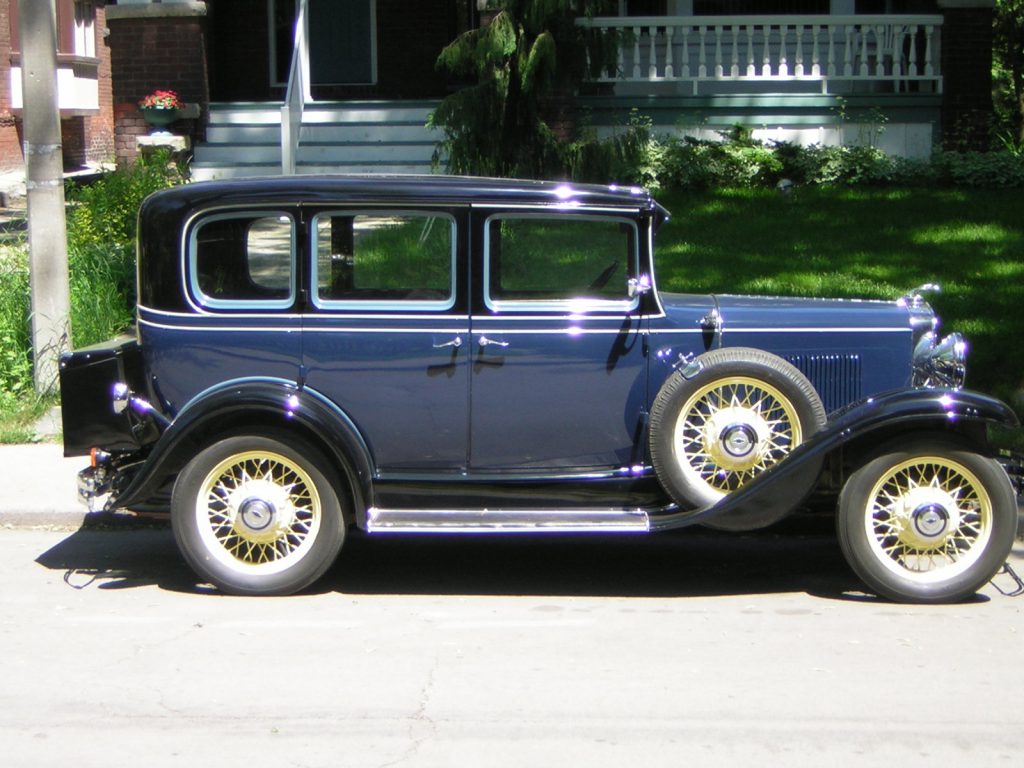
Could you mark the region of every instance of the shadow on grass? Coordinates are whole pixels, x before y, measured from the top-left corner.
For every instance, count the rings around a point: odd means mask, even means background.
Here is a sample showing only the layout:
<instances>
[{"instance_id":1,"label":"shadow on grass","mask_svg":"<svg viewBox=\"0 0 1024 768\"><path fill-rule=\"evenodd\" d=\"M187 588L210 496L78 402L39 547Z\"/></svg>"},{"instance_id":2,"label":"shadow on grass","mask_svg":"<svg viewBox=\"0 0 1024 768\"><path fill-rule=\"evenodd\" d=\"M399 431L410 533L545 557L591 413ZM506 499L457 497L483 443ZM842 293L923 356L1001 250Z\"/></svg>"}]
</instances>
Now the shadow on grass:
<instances>
[{"instance_id":1,"label":"shadow on grass","mask_svg":"<svg viewBox=\"0 0 1024 768\"><path fill-rule=\"evenodd\" d=\"M655 535L440 536L370 536L352 531L335 566L309 591L319 594L332 592L353 595L581 596L594 597L696 597L806 593L829 599L859 599L860 584L845 564L828 521L811 520L786 524L774 531L751 534L726 534L699 528ZM154 585L169 591L195 593L214 591L207 585L200 584L177 552L172 532L167 527L80 529L35 560L50 570L64 572L65 583L74 588L123 589Z\"/></svg>"}]
</instances>

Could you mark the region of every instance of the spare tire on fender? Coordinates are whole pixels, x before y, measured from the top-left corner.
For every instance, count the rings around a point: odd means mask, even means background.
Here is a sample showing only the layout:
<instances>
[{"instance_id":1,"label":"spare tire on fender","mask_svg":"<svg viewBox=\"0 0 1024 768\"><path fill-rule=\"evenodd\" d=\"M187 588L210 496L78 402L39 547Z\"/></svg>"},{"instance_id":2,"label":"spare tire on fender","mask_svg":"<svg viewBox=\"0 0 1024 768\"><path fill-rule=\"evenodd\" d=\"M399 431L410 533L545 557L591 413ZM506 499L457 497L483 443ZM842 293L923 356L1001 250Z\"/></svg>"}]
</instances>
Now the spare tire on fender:
<instances>
[{"instance_id":1,"label":"spare tire on fender","mask_svg":"<svg viewBox=\"0 0 1024 768\"><path fill-rule=\"evenodd\" d=\"M737 347L712 350L696 359L700 369L688 378L682 370L674 372L663 384L652 405L650 420L650 451L656 474L667 493L679 504L688 507L711 506L781 460L827 423L826 412L812 383L795 366L775 355L757 349ZM707 525L728 530L751 530L775 523L782 515L776 512L767 517L756 510L740 510L705 521ZM810 487L794 489L794 505L808 492Z\"/></svg>"}]
</instances>

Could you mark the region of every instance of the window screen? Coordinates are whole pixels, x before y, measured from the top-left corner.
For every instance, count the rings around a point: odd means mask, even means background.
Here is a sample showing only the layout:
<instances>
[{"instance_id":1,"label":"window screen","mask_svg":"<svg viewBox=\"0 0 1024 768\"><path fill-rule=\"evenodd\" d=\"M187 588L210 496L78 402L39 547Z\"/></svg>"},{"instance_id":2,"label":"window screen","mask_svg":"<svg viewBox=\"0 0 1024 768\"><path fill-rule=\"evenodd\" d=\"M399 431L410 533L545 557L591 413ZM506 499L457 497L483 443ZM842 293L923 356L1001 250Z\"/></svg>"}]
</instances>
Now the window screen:
<instances>
[{"instance_id":1,"label":"window screen","mask_svg":"<svg viewBox=\"0 0 1024 768\"><path fill-rule=\"evenodd\" d=\"M276 213L215 216L201 222L192 233L191 248L192 286L201 301L214 307L245 307L253 305L277 307L290 306L294 298L294 223L291 216Z\"/></svg>"},{"instance_id":2,"label":"window screen","mask_svg":"<svg viewBox=\"0 0 1024 768\"><path fill-rule=\"evenodd\" d=\"M405 308L440 308L454 303L453 274L455 250L455 224L453 219L442 215L402 212L378 212L356 213L338 212L316 216L314 225L316 241L316 278L318 303L327 306L343 303L368 308L381 304L400 303Z\"/></svg>"}]
</instances>

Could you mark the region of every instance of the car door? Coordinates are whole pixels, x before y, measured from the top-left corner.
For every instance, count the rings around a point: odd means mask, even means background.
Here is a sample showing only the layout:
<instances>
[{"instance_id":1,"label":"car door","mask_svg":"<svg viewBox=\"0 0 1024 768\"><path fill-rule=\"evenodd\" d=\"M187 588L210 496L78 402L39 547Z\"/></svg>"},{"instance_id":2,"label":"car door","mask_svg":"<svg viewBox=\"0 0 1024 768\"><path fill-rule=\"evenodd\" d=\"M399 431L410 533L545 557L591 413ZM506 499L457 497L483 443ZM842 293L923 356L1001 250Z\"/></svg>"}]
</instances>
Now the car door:
<instances>
[{"instance_id":1,"label":"car door","mask_svg":"<svg viewBox=\"0 0 1024 768\"><path fill-rule=\"evenodd\" d=\"M480 266L475 277L471 323L471 423L470 466L472 473L513 472L542 475L622 468L641 461L646 389L645 327L639 298L630 296L626 282L638 274L641 223L636 212L537 209L491 210L476 208L473 213L474 250Z\"/></svg>"},{"instance_id":2,"label":"car door","mask_svg":"<svg viewBox=\"0 0 1024 768\"><path fill-rule=\"evenodd\" d=\"M349 206L312 211L307 214L310 298L303 324L303 359L307 386L326 396L353 421L367 442L378 471L464 471L467 459L468 415L468 354L469 326L465 272L465 208L371 207Z\"/></svg>"}]
</instances>

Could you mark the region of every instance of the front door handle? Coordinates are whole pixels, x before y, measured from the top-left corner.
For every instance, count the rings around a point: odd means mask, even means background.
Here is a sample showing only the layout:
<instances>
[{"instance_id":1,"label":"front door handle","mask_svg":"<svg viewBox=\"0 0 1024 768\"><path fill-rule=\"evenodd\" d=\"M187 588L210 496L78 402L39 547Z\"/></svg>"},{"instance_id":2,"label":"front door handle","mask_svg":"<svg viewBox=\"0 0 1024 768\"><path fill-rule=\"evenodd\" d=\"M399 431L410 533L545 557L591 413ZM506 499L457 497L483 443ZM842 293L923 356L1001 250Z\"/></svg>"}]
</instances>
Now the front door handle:
<instances>
[{"instance_id":1,"label":"front door handle","mask_svg":"<svg viewBox=\"0 0 1024 768\"><path fill-rule=\"evenodd\" d=\"M509 342L506 342L490 339L485 336L479 336L478 343L481 348L489 346L495 346L504 348L509 346Z\"/></svg>"},{"instance_id":2,"label":"front door handle","mask_svg":"<svg viewBox=\"0 0 1024 768\"><path fill-rule=\"evenodd\" d=\"M462 346L463 341L461 336L457 335L457 336L449 341L438 344L433 344L433 348L437 349L448 348L453 348L457 349Z\"/></svg>"}]
</instances>

